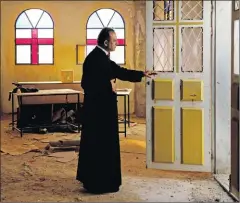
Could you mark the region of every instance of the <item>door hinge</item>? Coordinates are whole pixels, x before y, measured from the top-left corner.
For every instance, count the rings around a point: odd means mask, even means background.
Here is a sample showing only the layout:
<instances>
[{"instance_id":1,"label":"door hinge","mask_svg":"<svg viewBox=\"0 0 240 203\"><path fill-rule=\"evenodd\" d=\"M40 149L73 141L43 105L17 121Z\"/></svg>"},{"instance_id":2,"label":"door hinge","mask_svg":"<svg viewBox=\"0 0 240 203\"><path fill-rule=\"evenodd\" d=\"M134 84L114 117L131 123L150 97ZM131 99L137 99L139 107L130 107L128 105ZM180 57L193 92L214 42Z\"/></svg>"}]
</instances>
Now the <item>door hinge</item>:
<instances>
[{"instance_id":1,"label":"door hinge","mask_svg":"<svg viewBox=\"0 0 240 203\"><path fill-rule=\"evenodd\" d=\"M212 1L211 3L211 29L210 27L211 31L210 29L211 35L212 37L213 35L213 21L215 18L214 19L213 14L214 6Z\"/></svg>"}]
</instances>

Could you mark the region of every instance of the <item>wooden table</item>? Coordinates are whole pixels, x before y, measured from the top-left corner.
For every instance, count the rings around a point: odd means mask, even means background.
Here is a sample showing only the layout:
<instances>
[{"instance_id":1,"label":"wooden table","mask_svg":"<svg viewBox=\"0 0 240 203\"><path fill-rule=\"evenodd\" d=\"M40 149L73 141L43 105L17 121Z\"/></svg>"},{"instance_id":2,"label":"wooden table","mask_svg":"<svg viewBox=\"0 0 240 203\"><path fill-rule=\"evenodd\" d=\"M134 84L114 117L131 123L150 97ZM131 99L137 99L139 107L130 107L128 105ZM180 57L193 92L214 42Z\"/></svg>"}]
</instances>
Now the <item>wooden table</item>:
<instances>
[{"instance_id":1,"label":"wooden table","mask_svg":"<svg viewBox=\"0 0 240 203\"><path fill-rule=\"evenodd\" d=\"M48 90L40 90L37 92L19 93L14 93L10 92L12 95L12 130L16 129L17 130L21 133L21 137L22 137L24 129L28 127L22 127L21 124L21 120L20 123L20 129L14 126L14 96L15 94L18 98L19 105L20 111L23 105L22 102L23 97L44 96L54 96L61 95L66 96L66 106L68 103L68 95L76 95L77 97L77 111L79 110L80 106L80 91L78 91L71 89L52 89ZM78 127L78 132L80 132L80 123L78 123L76 127ZM67 125L65 124L57 124L60 125ZM74 124L68 123L67 124L73 125ZM37 127L42 127L40 126L34 126ZM32 128L34 127L29 127ZM44 127L46 127L45 125Z\"/></svg>"}]
</instances>

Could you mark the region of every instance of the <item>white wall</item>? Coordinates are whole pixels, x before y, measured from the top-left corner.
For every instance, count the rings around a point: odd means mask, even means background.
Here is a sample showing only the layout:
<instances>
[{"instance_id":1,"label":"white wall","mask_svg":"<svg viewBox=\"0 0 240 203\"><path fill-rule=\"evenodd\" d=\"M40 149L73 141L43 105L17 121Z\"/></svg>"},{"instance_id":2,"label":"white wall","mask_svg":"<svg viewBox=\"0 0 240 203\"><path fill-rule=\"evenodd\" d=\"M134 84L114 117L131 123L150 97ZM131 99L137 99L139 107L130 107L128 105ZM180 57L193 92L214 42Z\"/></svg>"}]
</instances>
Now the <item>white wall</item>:
<instances>
[{"instance_id":1,"label":"white wall","mask_svg":"<svg viewBox=\"0 0 240 203\"><path fill-rule=\"evenodd\" d=\"M216 78L215 82L216 90L216 99L215 114L216 124L215 122L216 140L215 151L216 165L215 165L217 173L230 173L230 168L231 152L230 148L231 138L230 130L231 116L231 57L231 14L232 6L231 1L216 1L216 39L215 46L216 44Z\"/></svg>"}]
</instances>

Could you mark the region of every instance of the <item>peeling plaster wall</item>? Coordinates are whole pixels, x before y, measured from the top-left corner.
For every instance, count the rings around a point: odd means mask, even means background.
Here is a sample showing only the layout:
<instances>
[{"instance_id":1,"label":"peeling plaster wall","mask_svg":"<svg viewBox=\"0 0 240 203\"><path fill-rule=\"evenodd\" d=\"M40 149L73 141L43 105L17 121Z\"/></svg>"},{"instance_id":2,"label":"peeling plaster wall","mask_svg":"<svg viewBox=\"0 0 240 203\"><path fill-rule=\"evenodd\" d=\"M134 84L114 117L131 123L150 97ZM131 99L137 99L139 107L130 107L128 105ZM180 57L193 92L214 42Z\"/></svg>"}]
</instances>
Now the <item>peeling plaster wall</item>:
<instances>
[{"instance_id":1,"label":"peeling plaster wall","mask_svg":"<svg viewBox=\"0 0 240 203\"><path fill-rule=\"evenodd\" d=\"M136 1L135 4L135 64L136 70L145 70L146 64L146 32L145 28L146 22L146 2L144 1ZM143 82L135 84L135 110L136 116L141 117L146 117L146 110L145 112L146 104L146 98L145 81L143 81Z\"/></svg>"}]
</instances>

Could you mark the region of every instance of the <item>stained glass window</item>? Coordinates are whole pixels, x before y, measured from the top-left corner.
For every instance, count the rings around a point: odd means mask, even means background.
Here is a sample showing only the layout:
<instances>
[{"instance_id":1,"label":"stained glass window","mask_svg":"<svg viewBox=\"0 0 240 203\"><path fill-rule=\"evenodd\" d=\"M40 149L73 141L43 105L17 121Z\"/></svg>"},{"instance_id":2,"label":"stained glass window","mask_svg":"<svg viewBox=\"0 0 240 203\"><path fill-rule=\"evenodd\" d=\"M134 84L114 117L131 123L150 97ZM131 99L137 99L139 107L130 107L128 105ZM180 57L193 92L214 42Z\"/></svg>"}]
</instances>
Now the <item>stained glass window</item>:
<instances>
[{"instance_id":1,"label":"stained glass window","mask_svg":"<svg viewBox=\"0 0 240 203\"><path fill-rule=\"evenodd\" d=\"M53 64L54 60L54 56L53 52L54 46L54 24L52 19L50 15L46 12L40 9L29 9L22 12L18 17L15 24L15 60L16 64L27 64L31 65L44 64Z\"/></svg>"},{"instance_id":2,"label":"stained glass window","mask_svg":"<svg viewBox=\"0 0 240 203\"><path fill-rule=\"evenodd\" d=\"M87 39L86 54L88 55L94 48L97 44L97 38L102 28L107 27L113 28L115 30L118 40L118 46L117 46L115 51L110 53L110 58L118 64L125 64L125 24L123 19L121 15L116 11L112 9L100 9L91 14L87 23Z\"/></svg>"}]
</instances>

